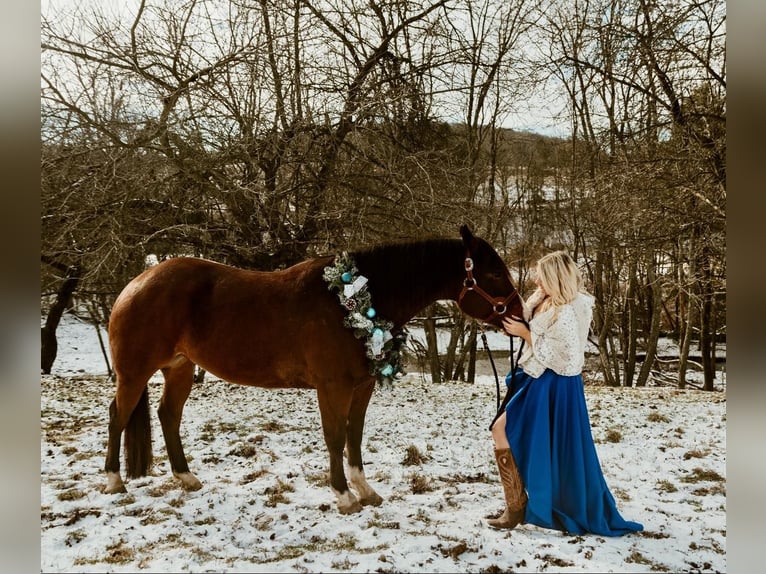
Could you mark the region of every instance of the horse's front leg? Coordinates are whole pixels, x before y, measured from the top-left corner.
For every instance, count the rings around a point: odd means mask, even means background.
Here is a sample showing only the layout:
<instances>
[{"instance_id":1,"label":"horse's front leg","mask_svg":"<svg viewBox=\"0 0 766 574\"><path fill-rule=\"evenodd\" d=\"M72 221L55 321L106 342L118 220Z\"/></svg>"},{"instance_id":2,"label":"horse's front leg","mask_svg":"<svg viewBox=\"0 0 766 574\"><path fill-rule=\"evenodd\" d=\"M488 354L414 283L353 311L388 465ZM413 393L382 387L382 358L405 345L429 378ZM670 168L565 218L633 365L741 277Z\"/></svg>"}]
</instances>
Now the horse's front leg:
<instances>
[{"instance_id":1,"label":"horse's front leg","mask_svg":"<svg viewBox=\"0 0 766 574\"><path fill-rule=\"evenodd\" d=\"M355 389L352 399L348 420L346 444L349 470L349 480L359 496L359 500L362 505L372 505L377 506L381 504L383 500L372 488L367 482L364 471L361 449L366 412L374 387L375 382L372 378L369 382Z\"/></svg>"},{"instance_id":2,"label":"horse's front leg","mask_svg":"<svg viewBox=\"0 0 766 574\"><path fill-rule=\"evenodd\" d=\"M346 438L346 430L352 391L334 387L330 390L321 385L317 390L318 401L326 445L329 453L330 465L330 479L331 487L337 498L338 509L341 514L348 514L360 511L363 507L348 487L344 471L343 460L343 450Z\"/></svg>"}]
</instances>

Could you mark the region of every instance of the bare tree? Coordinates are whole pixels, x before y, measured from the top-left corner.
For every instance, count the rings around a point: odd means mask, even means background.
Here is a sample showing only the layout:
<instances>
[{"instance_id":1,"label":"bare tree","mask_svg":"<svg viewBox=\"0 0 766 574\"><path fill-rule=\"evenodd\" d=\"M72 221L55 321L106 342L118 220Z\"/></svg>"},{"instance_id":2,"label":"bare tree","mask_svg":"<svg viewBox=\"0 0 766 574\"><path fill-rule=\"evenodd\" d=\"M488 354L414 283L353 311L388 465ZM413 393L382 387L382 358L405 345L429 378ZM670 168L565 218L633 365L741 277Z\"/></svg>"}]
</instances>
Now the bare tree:
<instances>
[{"instance_id":1,"label":"bare tree","mask_svg":"<svg viewBox=\"0 0 766 574\"><path fill-rule=\"evenodd\" d=\"M606 382L613 385L648 384L655 375L657 340L665 331L677 337L682 353L677 384L685 385L686 371L698 351L708 390L713 386L716 338L724 328L726 175L725 164L725 5L722 0L661 4L640 0L513 1L381 0L233 0L229 2L142 0L134 9L97 5L43 14L41 26L43 248L41 254L47 349L55 351L55 328L64 309L86 300L99 321L107 322L109 302L129 277L143 269L146 256L199 255L242 266L277 269L312 255L404 237L453 234L459 223L468 222L502 252L523 291L530 288L529 267L548 249L565 246L582 264L598 302L593 326ZM571 138L551 139L502 128L535 89L564 95L562 113L571 124ZM474 372L476 325L456 319L445 365L433 347L435 369L447 379Z\"/></svg>"},{"instance_id":2,"label":"bare tree","mask_svg":"<svg viewBox=\"0 0 766 574\"><path fill-rule=\"evenodd\" d=\"M633 384L634 361L641 356L645 362L635 383L645 384L655 359L656 342L663 325L661 316L668 287L674 287L672 271L685 262L668 260L681 252L674 247L681 237L720 237L725 210L724 111L720 103L725 87L724 8L721 2L703 3L685 2L660 5L639 0L580 0L571 4L559 3L543 24L549 33L552 69L568 92L573 129L571 177L567 192L580 205L594 204L602 210L590 211L590 223L578 207L567 221L589 266L593 287L602 299L597 321L601 354L607 356L622 355L623 365L601 361L605 378L618 385L620 369L625 373L625 384ZM710 365L713 351L711 310L716 288L707 278L721 264L723 252L697 252L695 291L702 307L698 316L702 364ZM610 330L620 331L619 348L610 345ZM713 369L705 367L705 388L712 388ZM668 317L669 324L678 325L692 316ZM635 344L643 340L643 354L638 353ZM706 245L721 245L715 240Z\"/></svg>"}]
</instances>

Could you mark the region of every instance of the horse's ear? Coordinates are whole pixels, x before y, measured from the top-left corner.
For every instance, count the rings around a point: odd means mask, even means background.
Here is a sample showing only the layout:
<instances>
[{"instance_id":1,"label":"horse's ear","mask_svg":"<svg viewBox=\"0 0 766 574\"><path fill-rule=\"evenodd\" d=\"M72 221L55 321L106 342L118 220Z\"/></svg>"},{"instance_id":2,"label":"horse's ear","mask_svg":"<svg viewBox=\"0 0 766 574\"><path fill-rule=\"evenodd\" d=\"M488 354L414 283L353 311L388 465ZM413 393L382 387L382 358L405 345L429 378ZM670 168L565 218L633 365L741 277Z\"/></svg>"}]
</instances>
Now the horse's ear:
<instances>
[{"instance_id":1,"label":"horse's ear","mask_svg":"<svg viewBox=\"0 0 766 574\"><path fill-rule=\"evenodd\" d=\"M473 248L476 242L476 238L475 237L470 229L467 224L463 224L460 228L460 233L464 243L465 247L469 249Z\"/></svg>"}]
</instances>

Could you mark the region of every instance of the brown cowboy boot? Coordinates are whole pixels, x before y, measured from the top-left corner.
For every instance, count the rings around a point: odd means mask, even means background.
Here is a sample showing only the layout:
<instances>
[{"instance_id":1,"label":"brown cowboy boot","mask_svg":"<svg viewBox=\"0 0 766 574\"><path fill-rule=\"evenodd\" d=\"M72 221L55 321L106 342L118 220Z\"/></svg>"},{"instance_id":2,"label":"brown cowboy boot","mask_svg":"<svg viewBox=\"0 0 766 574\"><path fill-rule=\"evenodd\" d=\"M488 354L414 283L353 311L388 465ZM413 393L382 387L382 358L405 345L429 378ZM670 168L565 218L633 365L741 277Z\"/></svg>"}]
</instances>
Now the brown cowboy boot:
<instances>
[{"instance_id":1,"label":"brown cowboy boot","mask_svg":"<svg viewBox=\"0 0 766 574\"><path fill-rule=\"evenodd\" d=\"M504 513L498 519L492 519L488 521L489 526L498 529L512 529L524 520L527 500L527 496L523 482L510 449L495 449L495 455L505 496L506 506Z\"/></svg>"}]
</instances>

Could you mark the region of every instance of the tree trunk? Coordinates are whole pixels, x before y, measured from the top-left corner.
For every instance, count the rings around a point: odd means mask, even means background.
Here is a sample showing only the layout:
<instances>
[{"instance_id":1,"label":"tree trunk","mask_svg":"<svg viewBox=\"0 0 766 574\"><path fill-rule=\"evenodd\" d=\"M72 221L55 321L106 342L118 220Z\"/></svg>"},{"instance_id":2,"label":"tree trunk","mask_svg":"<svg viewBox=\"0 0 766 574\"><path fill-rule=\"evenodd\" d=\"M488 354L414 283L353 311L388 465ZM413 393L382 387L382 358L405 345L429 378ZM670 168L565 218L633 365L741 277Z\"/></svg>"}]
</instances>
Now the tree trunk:
<instances>
[{"instance_id":1,"label":"tree trunk","mask_svg":"<svg viewBox=\"0 0 766 574\"><path fill-rule=\"evenodd\" d=\"M638 307L636 299L638 290L637 265L635 258L631 257L628 273L629 275L629 284L624 307L627 312L627 329L623 354L624 382L625 386L632 386L635 373L637 351L636 346L638 335L637 321Z\"/></svg>"},{"instance_id":2,"label":"tree trunk","mask_svg":"<svg viewBox=\"0 0 766 574\"><path fill-rule=\"evenodd\" d=\"M705 382L705 386L703 386L703 390L713 391L717 367L717 346L718 338L717 334L718 330L718 324L717 319L718 315L717 311L718 307L718 300L715 295L711 291L711 320L710 324L711 342L711 355L710 359L711 367L710 384L708 389L707 386L707 379Z\"/></svg>"},{"instance_id":3,"label":"tree trunk","mask_svg":"<svg viewBox=\"0 0 766 574\"><path fill-rule=\"evenodd\" d=\"M712 305L709 294L705 294L705 298L702 304L702 309L700 321L700 349L702 361L704 379L703 390L710 391L714 389L715 368L712 349L713 348L712 337L710 332L712 309Z\"/></svg>"},{"instance_id":4,"label":"tree trunk","mask_svg":"<svg viewBox=\"0 0 766 574\"><path fill-rule=\"evenodd\" d=\"M475 382L475 374L477 339L477 325L476 321L471 321L469 329L469 333L468 340L464 343L457 359L452 379L456 380L462 380L471 384ZM468 358L468 371L466 376L466 358Z\"/></svg>"},{"instance_id":5,"label":"tree trunk","mask_svg":"<svg viewBox=\"0 0 766 574\"><path fill-rule=\"evenodd\" d=\"M614 349L614 345L609 343L610 339L609 331L613 319L609 316L608 305L606 298L608 290L604 288L604 274L609 265L603 260L606 256L605 250L599 249L594 266L594 295L596 300L594 324L598 331L598 344L600 364L605 383L609 386L619 386L619 365L610 365L610 347ZM614 363L618 361L616 353L613 358Z\"/></svg>"},{"instance_id":6,"label":"tree trunk","mask_svg":"<svg viewBox=\"0 0 766 574\"><path fill-rule=\"evenodd\" d=\"M426 339L426 350L432 378L432 383L437 384L441 384L441 373L438 349L438 344L434 316L433 318L434 308L433 304L427 307L426 312L426 317L424 321L424 328Z\"/></svg>"},{"instance_id":7,"label":"tree trunk","mask_svg":"<svg viewBox=\"0 0 766 574\"><path fill-rule=\"evenodd\" d=\"M686 323L680 327L682 335L679 360L678 384L678 388L682 389L686 388L686 378L688 359L693 331L695 303L693 295L682 289L680 292L681 302L685 304L685 321L679 321L680 326L682 322ZM696 250L696 235L693 230L689 242L689 253L692 255L688 258L690 267L686 277L693 278L696 274L696 258L694 254ZM686 281L684 276L680 274L679 287L685 285Z\"/></svg>"},{"instance_id":8,"label":"tree trunk","mask_svg":"<svg viewBox=\"0 0 766 574\"><path fill-rule=\"evenodd\" d=\"M649 296L648 301L650 304L648 309L650 316L650 327L646 342L646 355L636 382L636 386L642 387L646 385L652 367L655 360L657 347L660 331L660 323L662 308L662 285L655 272L655 263L651 254L647 258L647 273Z\"/></svg>"},{"instance_id":9,"label":"tree trunk","mask_svg":"<svg viewBox=\"0 0 766 574\"><path fill-rule=\"evenodd\" d=\"M65 270L65 278L47 315L45 324L41 329L41 369L43 374L50 374L53 365L57 356L57 344L56 331L65 310L70 307L73 295L81 278L81 269L77 266L64 267L50 263Z\"/></svg>"},{"instance_id":10,"label":"tree trunk","mask_svg":"<svg viewBox=\"0 0 766 574\"><path fill-rule=\"evenodd\" d=\"M107 349L107 343L105 342L101 331L102 321L101 316L106 317L106 324L108 329L108 324L109 310L103 301L99 301L94 299L88 299L86 303L89 318L92 325L94 326L99 344L106 366L108 378L111 380L113 379L113 372L111 366Z\"/></svg>"},{"instance_id":11,"label":"tree trunk","mask_svg":"<svg viewBox=\"0 0 766 574\"><path fill-rule=\"evenodd\" d=\"M467 382L471 384L475 383L477 348L477 338L478 326L476 321L472 321L468 343L467 344L469 352L468 363Z\"/></svg>"},{"instance_id":12,"label":"tree trunk","mask_svg":"<svg viewBox=\"0 0 766 574\"><path fill-rule=\"evenodd\" d=\"M692 326L694 318L693 313L694 307L693 300L690 299L687 304L687 315L685 319L685 324L683 328L683 337L680 349L679 359L678 388L682 389L686 388L686 375L688 363L688 358L691 345L691 341L693 330Z\"/></svg>"},{"instance_id":13,"label":"tree trunk","mask_svg":"<svg viewBox=\"0 0 766 574\"><path fill-rule=\"evenodd\" d=\"M451 314L453 318L450 333L450 337L445 356L443 367L443 378L448 380L453 377L456 361L456 352L459 344L463 339L465 328L465 317L459 309L455 308Z\"/></svg>"},{"instance_id":14,"label":"tree trunk","mask_svg":"<svg viewBox=\"0 0 766 574\"><path fill-rule=\"evenodd\" d=\"M710 272L708 266L704 271L706 278L703 284L704 291L702 295L702 305L700 317L700 349L702 361L704 379L703 390L710 391L714 390L715 369L714 354L713 350L714 346L714 338L712 314L713 307L709 276Z\"/></svg>"}]
</instances>

